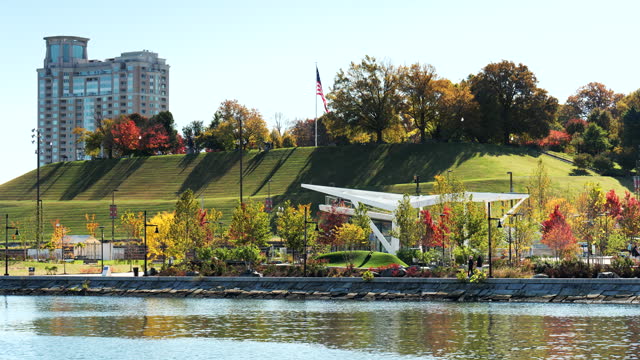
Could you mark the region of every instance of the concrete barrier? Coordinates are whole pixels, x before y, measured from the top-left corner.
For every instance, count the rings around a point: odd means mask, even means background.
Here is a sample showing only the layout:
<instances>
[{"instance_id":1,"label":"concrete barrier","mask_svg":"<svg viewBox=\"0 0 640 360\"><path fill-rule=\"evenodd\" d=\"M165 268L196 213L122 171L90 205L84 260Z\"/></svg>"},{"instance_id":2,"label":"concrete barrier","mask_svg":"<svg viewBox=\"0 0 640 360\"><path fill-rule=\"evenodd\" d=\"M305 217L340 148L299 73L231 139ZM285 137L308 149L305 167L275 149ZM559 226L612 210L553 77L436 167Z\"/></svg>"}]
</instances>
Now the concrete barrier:
<instances>
[{"instance_id":1,"label":"concrete barrier","mask_svg":"<svg viewBox=\"0 0 640 360\"><path fill-rule=\"evenodd\" d=\"M377 278L367 282L359 278L293 278L199 277L142 277L136 278L85 276L32 276L18 277L11 276L0 278L0 294L21 295L94 295L117 296L154 296L177 297L218 298L308 299L399 300L429 301L501 301L526 302L617 303L635 304L640 302L640 279L488 279L481 283L461 282L455 279L417 278Z\"/></svg>"}]
</instances>

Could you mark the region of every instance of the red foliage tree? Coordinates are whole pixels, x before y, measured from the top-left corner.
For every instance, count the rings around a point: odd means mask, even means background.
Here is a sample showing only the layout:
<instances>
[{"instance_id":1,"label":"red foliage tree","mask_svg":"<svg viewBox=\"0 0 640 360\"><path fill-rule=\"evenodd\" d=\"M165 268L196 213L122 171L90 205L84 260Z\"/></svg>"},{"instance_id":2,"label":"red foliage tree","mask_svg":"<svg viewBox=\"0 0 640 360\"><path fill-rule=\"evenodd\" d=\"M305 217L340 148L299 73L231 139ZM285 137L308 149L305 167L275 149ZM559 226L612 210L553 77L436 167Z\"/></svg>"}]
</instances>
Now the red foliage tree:
<instances>
[{"instance_id":1,"label":"red foliage tree","mask_svg":"<svg viewBox=\"0 0 640 360\"><path fill-rule=\"evenodd\" d=\"M606 214L613 219L617 219L621 215L622 211L622 207L621 202L619 198L613 189L606 194L606 201L604 207Z\"/></svg>"},{"instance_id":2,"label":"red foliage tree","mask_svg":"<svg viewBox=\"0 0 640 360\"><path fill-rule=\"evenodd\" d=\"M549 148L556 151L560 151L571 141L571 137L568 133L560 131L555 130L551 130L548 136L542 139L537 141L537 143L540 147Z\"/></svg>"},{"instance_id":3,"label":"red foliage tree","mask_svg":"<svg viewBox=\"0 0 640 360\"><path fill-rule=\"evenodd\" d=\"M142 132L141 139L139 146L139 150L149 155L160 153L166 153L169 148L170 148L169 137L164 127L160 124L155 124L148 127Z\"/></svg>"},{"instance_id":4,"label":"red foliage tree","mask_svg":"<svg viewBox=\"0 0 640 360\"><path fill-rule=\"evenodd\" d=\"M566 123L565 128L566 132L570 135L574 135L576 133L583 133L585 130L587 126L587 122L586 120L574 118L575 119L571 119Z\"/></svg>"},{"instance_id":5,"label":"red foliage tree","mask_svg":"<svg viewBox=\"0 0 640 360\"><path fill-rule=\"evenodd\" d=\"M138 148L140 133L139 129L132 120L128 118L125 118L114 124L111 130L115 149L123 155L128 155L134 152Z\"/></svg>"},{"instance_id":6,"label":"red foliage tree","mask_svg":"<svg viewBox=\"0 0 640 360\"><path fill-rule=\"evenodd\" d=\"M421 220L418 220L425 225L425 234L421 242L423 248L442 247L447 241L449 233L451 209L445 206L438 222L434 222L433 218L429 210L421 210Z\"/></svg>"},{"instance_id":7,"label":"red foliage tree","mask_svg":"<svg viewBox=\"0 0 640 360\"><path fill-rule=\"evenodd\" d=\"M425 227L425 233L422 239L421 244L423 248L439 247L442 246L441 239L439 235L440 230L438 226L434 223L433 219L429 210L420 210L421 217L421 221Z\"/></svg>"},{"instance_id":8,"label":"red foliage tree","mask_svg":"<svg viewBox=\"0 0 640 360\"><path fill-rule=\"evenodd\" d=\"M620 226L623 233L630 239L635 236L640 232L640 202L628 192L624 192L626 193L622 202L622 209L618 218L618 222Z\"/></svg>"},{"instance_id":9,"label":"red foliage tree","mask_svg":"<svg viewBox=\"0 0 640 360\"><path fill-rule=\"evenodd\" d=\"M556 205L554 209L550 214L548 219L542 223L543 229L543 234L541 242L550 248L554 250L560 255L568 256L571 251L575 250L576 244L576 240L573 234L570 226L566 221L565 217L559 210L559 205Z\"/></svg>"},{"instance_id":10,"label":"red foliage tree","mask_svg":"<svg viewBox=\"0 0 640 360\"><path fill-rule=\"evenodd\" d=\"M337 240L336 238L337 230L340 226L348 221L349 217L340 208L344 206L344 202L334 202L331 206L331 210L328 212L321 211L318 213L319 221L318 225L319 229L317 240L320 244L335 246Z\"/></svg>"}]
</instances>

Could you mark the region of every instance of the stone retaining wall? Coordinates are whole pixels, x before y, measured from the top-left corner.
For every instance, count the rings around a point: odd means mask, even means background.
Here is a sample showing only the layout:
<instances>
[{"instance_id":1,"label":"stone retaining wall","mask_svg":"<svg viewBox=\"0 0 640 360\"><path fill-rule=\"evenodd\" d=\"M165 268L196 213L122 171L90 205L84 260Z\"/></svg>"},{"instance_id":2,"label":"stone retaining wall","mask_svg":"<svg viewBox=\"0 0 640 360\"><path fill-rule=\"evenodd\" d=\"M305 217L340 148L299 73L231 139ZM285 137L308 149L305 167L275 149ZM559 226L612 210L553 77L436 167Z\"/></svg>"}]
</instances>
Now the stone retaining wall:
<instances>
[{"instance_id":1,"label":"stone retaining wall","mask_svg":"<svg viewBox=\"0 0 640 360\"><path fill-rule=\"evenodd\" d=\"M255 278L233 277L156 277L134 278L87 276L43 276L15 277L0 277L0 294L11 295L90 295L113 296L154 296L177 297L218 298L307 299L404 300L467 301L559 302L594 303L640 303L640 279L487 279L484 283L473 284L450 279L418 278L379 278L366 282L359 278Z\"/></svg>"}]
</instances>

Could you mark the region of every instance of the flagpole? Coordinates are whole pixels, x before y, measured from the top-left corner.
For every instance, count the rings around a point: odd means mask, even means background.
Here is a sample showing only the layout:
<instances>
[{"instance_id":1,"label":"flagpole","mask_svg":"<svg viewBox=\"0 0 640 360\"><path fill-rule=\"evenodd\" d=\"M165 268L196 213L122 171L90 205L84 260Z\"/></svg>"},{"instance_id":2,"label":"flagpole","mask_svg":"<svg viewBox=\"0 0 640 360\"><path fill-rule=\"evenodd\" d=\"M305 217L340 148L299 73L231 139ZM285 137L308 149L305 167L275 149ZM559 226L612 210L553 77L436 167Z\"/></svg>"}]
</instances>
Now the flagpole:
<instances>
[{"instance_id":1,"label":"flagpole","mask_svg":"<svg viewBox=\"0 0 640 360\"><path fill-rule=\"evenodd\" d=\"M318 145L317 130L317 106L317 76L315 82L316 88L314 92L315 94L315 118L314 122L315 128L315 147L319 146ZM315 64L316 70L316 75L318 72L317 65L317 61Z\"/></svg>"}]
</instances>

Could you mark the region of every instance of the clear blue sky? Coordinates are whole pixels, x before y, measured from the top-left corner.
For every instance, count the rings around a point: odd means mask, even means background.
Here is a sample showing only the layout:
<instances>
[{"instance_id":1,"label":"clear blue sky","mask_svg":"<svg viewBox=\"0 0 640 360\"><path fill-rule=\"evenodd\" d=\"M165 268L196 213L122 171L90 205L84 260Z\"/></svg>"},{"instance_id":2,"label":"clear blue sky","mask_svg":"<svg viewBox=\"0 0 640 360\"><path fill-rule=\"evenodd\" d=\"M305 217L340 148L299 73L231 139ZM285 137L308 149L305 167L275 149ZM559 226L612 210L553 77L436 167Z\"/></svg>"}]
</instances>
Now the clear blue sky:
<instances>
[{"instance_id":1,"label":"clear blue sky","mask_svg":"<svg viewBox=\"0 0 640 360\"><path fill-rule=\"evenodd\" d=\"M397 65L419 62L432 64L440 75L456 82L481 70L487 63L507 60L526 64L537 76L539 84L562 103L579 87L593 81L601 82L618 92L627 93L640 88L638 71L637 20L640 2L630 1L342 1L137 1L35 1L4 1L0 9L0 72L0 98L2 102L0 184L36 167L36 159L29 130L36 126L37 108L36 68L41 67L45 52L44 36L71 35L91 38L87 52L92 60L117 56L122 52L146 49L156 52L170 64L170 108L180 129L192 120L210 120L218 105L225 99L238 99L241 104L258 109L270 124L276 112L282 112L287 119L314 117L315 108L315 79L314 62L318 63L326 94L332 85L336 72L368 54Z\"/></svg>"}]
</instances>

